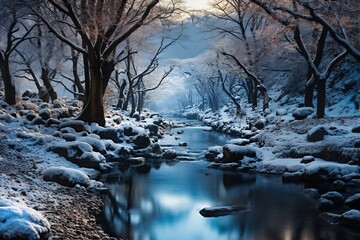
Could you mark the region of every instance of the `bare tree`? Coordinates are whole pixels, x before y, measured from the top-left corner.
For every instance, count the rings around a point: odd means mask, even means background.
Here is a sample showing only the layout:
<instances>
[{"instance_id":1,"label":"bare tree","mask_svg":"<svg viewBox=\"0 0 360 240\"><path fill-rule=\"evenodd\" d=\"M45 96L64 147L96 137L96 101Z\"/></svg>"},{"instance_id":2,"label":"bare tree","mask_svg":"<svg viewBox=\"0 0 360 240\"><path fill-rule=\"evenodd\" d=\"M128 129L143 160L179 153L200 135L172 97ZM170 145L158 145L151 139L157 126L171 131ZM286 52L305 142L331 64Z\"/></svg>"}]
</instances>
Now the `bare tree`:
<instances>
[{"instance_id":1,"label":"bare tree","mask_svg":"<svg viewBox=\"0 0 360 240\"><path fill-rule=\"evenodd\" d=\"M336 10L334 14L333 2L325 3L317 2L318 5L313 5L309 3L296 0L291 1L290 4L278 5L280 4L274 4L270 1L250 0L262 8L270 15L280 23L293 31L293 38L297 46L297 51L303 56L307 63L309 69L308 80L306 81L305 102L305 106L312 106L313 92L316 86L317 92L317 117L321 118L325 116L326 96L326 82L338 63L348 54L353 56L356 60L360 60L359 56L360 51L348 40L347 33L339 20ZM312 22L321 26L322 30L317 42L314 57L312 57L310 51L304 42L301 31L301 21ZM331 60L324 64L324 58L325 46L327 41L329 34L335 42L344 49L333 56ZM321 15L320 11L325 12L334 18L326 19ZM337 27L331 23L332 20ZM326 11L330 8L330 13Z\"/></svg>"},{"instance_id":2,"label":"bare tree","mask_svg":"<svg viewBox=\"0 0 360 240\"><path fill-rule=\"evenodd\" d=\"M116 1L112 0L94 1L90 1L48 0L41 6L46 8L49 14L53 14L52 9L57 9L62 14L56 14L57 19L56 23L48 21L45 15L39 14L36 8L31 7L34 14L41 18L44 23L52 33L56 35L59 39L84 55L89 66L89 82L85 82L85 86L87 98L83 110L78 118L90 122L95 122L101 125L105 124L103 97L111 75L115 67L117 55L115 55L117 47L138 29L150 22L169 15L175 10L174 4L159 4L160 0L128 0ZM75 29L80 36L82 44L80 45L68 38L67 34ZM71 29L68 31L59 31L59 29ZM63 15L67 16L67 20L64 21Z\"/></svg>"}]
</instances>

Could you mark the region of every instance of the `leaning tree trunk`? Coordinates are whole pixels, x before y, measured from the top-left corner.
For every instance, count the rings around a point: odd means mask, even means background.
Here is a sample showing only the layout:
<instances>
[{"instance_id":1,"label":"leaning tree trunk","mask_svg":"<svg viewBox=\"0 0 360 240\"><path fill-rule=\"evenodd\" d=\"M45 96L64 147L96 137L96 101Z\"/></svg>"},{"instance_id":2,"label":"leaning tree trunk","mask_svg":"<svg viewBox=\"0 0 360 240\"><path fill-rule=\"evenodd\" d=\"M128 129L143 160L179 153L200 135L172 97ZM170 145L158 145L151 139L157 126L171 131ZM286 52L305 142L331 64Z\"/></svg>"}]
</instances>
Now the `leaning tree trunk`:
<instances>
[{"instance_id":1,"label":"leaning tree trunk","mask_svg":"<svg viewBox=\"0 0 360 240\"><path fill-rule=\"evenodd\" d=\"M101 126L105 126L105 119L103 103L103 82L101 68L101 62L90 64L90 83L88 97L87 101L83 108L83 109L78 118L79 119L87 122L92 123L92 122L97 123Z\"/></svg>"},{"instance_id":2,"label":"leaning tree trunk","mask_svg":"<svg viewBox=\"0 0 360 240\"><path fill-rule=\"evenodd\" d=\"M41 77L43 81L44 85L46 88L52 101L56 100L58 98L57 94L51 84L49 77L49 69L42 67L41 71L42 71Z\"/></svg>"},{"instance_id":3,"label":"leaning tree trunk","mask_svg":"<svg viewBox=\"0 0 360 240\"><path fill-rule=\"evenodd\" d=\"M324 80L319 80L317 84L317 118L322 118L325 116L326 98L326 81Z\"/></svg>"},{"instance_id":4,"label":"leaning tree trunk","mask_svg":"<svg viewBox=\"0 0 360 240\"><path fill-rule=\"evenodd\" d=\"M304 106L307 107L314 107L313 102L314 95L315 83L308 83L310 84L306 84L305 89L304 102Z\"/></svg>"},{"instance_id":5,"label":"leaning tree trunk","mask_svg":"<svg viewBox=\"0 0 360 240\"><path fill-rule=\"evenodd\" d=\"M126 85L126 81L124 79L120 87L119 92L119 96L117 106L118 109L123 109L123 107L125 100L125 93L124 93ZM117 77L118 79L118 76Z\"/></svg>"},{"instance_id":6,"label":"leaning tree trunk","mask_svg":"<svg viewBox=\"0 0 360 240\"><path fill-rule=\"evenodd\" d=\"M14 83L12 81L10 72L9 59L6 57L0 56L0 69L1 69L4 86L5 96L5 100L8 104L13 105L17 104L16 103L16 91Z\"/></svg>"}]
</instances>

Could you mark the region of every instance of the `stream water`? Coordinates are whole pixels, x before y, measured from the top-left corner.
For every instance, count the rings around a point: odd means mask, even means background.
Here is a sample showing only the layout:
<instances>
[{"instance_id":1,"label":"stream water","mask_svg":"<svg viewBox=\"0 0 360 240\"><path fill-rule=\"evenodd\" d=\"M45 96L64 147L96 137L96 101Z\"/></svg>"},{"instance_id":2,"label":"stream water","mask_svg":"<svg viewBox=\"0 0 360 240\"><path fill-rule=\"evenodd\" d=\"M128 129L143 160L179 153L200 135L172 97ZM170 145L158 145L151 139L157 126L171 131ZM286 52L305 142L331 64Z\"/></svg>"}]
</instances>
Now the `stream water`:
<instances>
[{"instance_id":1,"label":"stream water","mask_svg":"<svg viewBox=\"0 0 360 240\"><path fill-rule=\"evenodd\" d=\"M159 142L164 147L174 148L184 156L198 159L196 161L164 162L157 160L152 160L141 166L117 169L111 174L116 177L107 183L110 192L105 198L105 203L103 213L106 230L113 235L126 239L143 240L254 240L310 240L320 239L333 240L337 239L346 240L359 240L359 236L343 228L328 223L321 219L317 210L315 201L308 198L302 194L305 187L301 184L282 184L280 177L267 175L224 172L207 168L208 162L203 160L204 150L213 145L222 145L230 137L211 131L205 127L184 127L173 129L175 135L166 137ZM204 218L198 212L205 207L223 206L225 205L241 205L246 207L250 210L228 216L213 218ZM179 147L179 141L188 142L188 147ZM184 131L182 135L176 135L177 131Z\"/></svg>"}]
</instances>

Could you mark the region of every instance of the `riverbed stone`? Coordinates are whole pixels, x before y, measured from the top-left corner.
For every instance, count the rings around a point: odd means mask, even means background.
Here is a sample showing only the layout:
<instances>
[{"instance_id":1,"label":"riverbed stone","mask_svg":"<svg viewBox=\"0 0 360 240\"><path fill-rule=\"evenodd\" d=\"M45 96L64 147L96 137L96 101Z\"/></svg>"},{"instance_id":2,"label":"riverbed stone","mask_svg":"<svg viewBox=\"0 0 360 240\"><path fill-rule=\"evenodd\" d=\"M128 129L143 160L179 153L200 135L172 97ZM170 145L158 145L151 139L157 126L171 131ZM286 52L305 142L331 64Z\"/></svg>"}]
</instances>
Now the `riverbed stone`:
<instances>
[{"instance_id":1,"label":"riverbed stone","mask_svg":"<svg viewBox=\"0 0 360 240\"><path fill-rule=\"evenodd\" d=\"M331 187L330 187L332 191L343 192L347 191L346 190L346 183L344 181L340 180L335 180L331 185Z\"/></svg>"},{"instance_id":2,"label":"riverbed stone","mask_svg":"<svg viewBox=\"0 0 360 240\"><path fill-rule=\"evenodd\" d=\"M360 210L360 193L356 193L358 194L355 194L349 197L345 200L345 205L349 206L350 207L355 209Z\"/></svg>"},{"instance_id":3,"label":"riverbed stone","mask_svg":"<svg viewBox=\"0 0 360 240\"><path fill-rule=\"evenodd\" d=\"M151 143L150 139L148 135L144 133L139 133L135 138L134 143L136 144L137 148L141 149L149 147Z\"/></svg>"},{"instance_id":4,"label":"riverbed stone","mask_svg":"<svg viewBox=\"0 0 360 240\"><path fill-rule=\"evenodd\" d=\"M236 162L241 160L246 156L251 158L255 158L256 156L256 152L254 148L247 146L240 146L233 144L227 144L223 146L223 156L224 154L223 161L226 162Z\"/></svg>"},{"instance_id":5,"label":"riverbed stone","mask_svg":"<svg viewBox=\"0 0 360 240\"><path fill-rule=\"evenodd\" d=\"M353 133L360 133L360 125L353 127L352 130Z\"/></svg>"},{"instance_id":6,"label":"riverbed stone","mask_svg":"<svg viewBox=\"0 0 360 240\"><path fill-rule=\"evenodd\" d=\"M313 156L304 156L301 161L300 163L307 164L312 162L316 160L315 159Z\"/></svg>"},{"instance_id":7,"label":"riverbed stone","mask_svg":"<svg viewBox=\"0 0 360 240\"><path fill-rule=\"evenodd\" d=\"M64 186L73 187L78 184L82 186L87 187L90 185L90 178L84 173L78 170L69 168L61 167L51 167L43 171L43 177L45 181L49 181L58 183Z\"/></svg>"},{"instance_id":8,"label":"riverbed stone","mask_svg":"<svg viewBox=\"0 0 360 240\"><path fill-rule=\"evenodd\" d=\"M303 174L300 172L285 172L282 176L282 180L284 183L289 182L301 182L305 179L303 179Z\"/></svg>"},{"instance_id":9,"label":"riverbed stone","mask_svg":"<svg viewBox=\"0 0 360 240\"><path fill-rule=\"evenodd\" d=\"M314 109L310 107L301 107L303 108L298 108L293 111L292 115L295 119L296 120L302 120L306 118L310 115L314 113Z\"/></svg>"},{"instance_id":10,"label":"riverbed stone","mask_svg":"<svg viewBox=\"0 0 360 240\"><path fill-rule=\"evenodd\" d=\"M217 217L229 215L250 210L246 207L242 206L235 205L237 206L228 206L212 207L208 207L201 209L199 213L204 217Z\"/></svg>"},{"instance_id":11,"label":"riverbed stone","mask_svg":"<svg viewBox=\"0 0 360 240\"><path fill-rule=\"evenodd\" d=\"M323 140L325 135L328 135L328 131L326 130L324 126L318 126L311 128L308 132L307 139L308 141L313 142L321 141Z\"/></svg>"},{"instance_id":12,"label":"riverbed stone","mask_svg":"<svg viewBox=\"0 0 360 240\"><path fill-rule=\"evenodd\" d=\"M335 191L331 191L326 193L322 195L321 194L321 198L324 198L332 201L335 205L339 205L343 203L344 201L344 199L341 193Z\"/></svg>"},{"instance_id":13,"label":"riverbed stone","mask_svg":"<svg viewBox=\"0 0 360 240\"><path fill-rule=\"evenodd\" d=\"M342 214L340 218L340 224L352 226L356 227L360 227L360 211L358 210L352 209Z\"/></svg>"},{"instance_id":14,"label":"riverbed stone","mask_svg":"<svg viewBox=\"0 0 360 240\"><path fill-rule=\"evenodd\" d=\"M167 149L165 150L164 151L164 152L162 156L164 159L169 159L167 160L175 159L177 156L177 152L175 150Z\"/></svg>"},{"instance_id":15,"label":"riverbed stone","mask_svg":"<svg viewBox=\"0 0 360 240\"><path fill-rule=\"evenodd\" d=\"M88 130L85 128L85 124L84 121L78 120L66 120L68 121L61 122L59 126L60 129L68 127L73 128L76 132L80 132Z\"/></svg>"},{"instance_id":16,"label":"riverbed stone","mask_svg":"<svg viewBox=\"0 0 360 240\"><path fill-rule=\"evenodd\" d=\"M332 210L336 207L335 206L334 202L329 199L325 198L321 198L320 197L318 206L319 210L323 211L327 211Z\"/></svg>"}]
</instances>

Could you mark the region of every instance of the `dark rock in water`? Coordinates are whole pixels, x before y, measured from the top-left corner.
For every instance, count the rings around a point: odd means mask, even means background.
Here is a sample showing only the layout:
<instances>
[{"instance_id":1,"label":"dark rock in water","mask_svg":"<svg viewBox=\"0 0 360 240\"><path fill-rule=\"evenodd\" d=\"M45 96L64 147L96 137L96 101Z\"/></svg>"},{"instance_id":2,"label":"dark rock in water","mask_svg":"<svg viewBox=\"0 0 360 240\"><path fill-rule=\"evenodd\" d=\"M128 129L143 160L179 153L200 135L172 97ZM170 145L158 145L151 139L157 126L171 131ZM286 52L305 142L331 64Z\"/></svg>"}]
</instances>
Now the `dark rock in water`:
<instances>
[{"instance_id":1,"label":"dark rock in water","mask_svg":"<svg viewBox=\"0 0 360 240\"><path fill-rule=\"evenodd\" d=\"M242 160L245 156L253 158L257 157L256 156L256 152L252 147L244 146L240 146L232 144L227 144L223 146L223 154L224 156L223 161L226 162L236 162Z\"/></svg>"},{"instance_id":2,"label":"dark rock in water","mask_svg":"<svg viewBox=\"0 0 360 240\"><path fill-rule=\"evenodd\" d=\"M182 129L181 131L177 131L177 134L181 135L179 134L184 134L184 131Z\"/></svg>"},{"instance_id":3,"label":"dark rock in water","mask_svg":"<svg viewBox=\"0 0 360 240\"><path fill-rule=\"evenodd\" d=\"M127 159L127 163L134 165L140 165L144 163L145 163L145 158L143 157L131 157Z\"/></svg>"},{"instance_id":4,"label":"dark rock in water","mask_svg":"<svg viewBox=\"0 0 360 240\"><path fill-rule=\"evenodd\" d=\"M356 126L352 129L353 134L354 133L360 133L360 125Z\"/></svg>"},{"instance_id":5,"label":"dark rock in water","mask_svg":"<svg viewBox=\"0 0 360 240\"><path fill-rule=\"evenodd\" d=\"M360 211L358 210L352 209L342 214L339 220L341 225L347 225L356 227L360 227Z\"/></svg>"},{"instance_id":6,"label":"dark rock in water","mask_svg":"<svg viewBox=\"0 0 360 240\"><path fill-rule=\"evenodd\" d=\"M79 132L86 131L85 124L83 121L79 120L70 120L62 122L59 126L60 129L68 127L72 128L77 132Z\"/></svg>"},{"instance_id":7,"label":"dark rock in water","mask_svg":"<svg viewBox=\"0 0 360 240\"><path fill-rule=\"evenodd\" d=\"M250 210L248 208L243 206L239 206L235 205L236 206L229 206L211 207L203 208L199 213L204 217L217 217L235 214L241 212Z\"/></svg>"},{"instance_id":8,"label":"dark rock in water","mask_svg":"<svg viewBox=\"0 0 360 240\"><path fill-rule=\"evenodd\" d=\"M330 188L331 188L332 191L343 192L347 191L346 190L346 184L345 182L340 180L337 180L333 182Z\"/></svg>"},{"instance_id":9,"label":"dark rock in water","mask_svg":"<svg viewBox=\"0 0 360 240\"><path fill-rule=\"evenodd\" d=\"M355 149L356 148L360 148L360 141L356 141L354 144Z\"/></svg>"},{"instance_id":10,"label":"dark rock in water","mask_svg":"<svg viewBox=\"0 0 360 240\"><path fill-rule=\"evenodd\" d=\"M328 192L322 195L321 194L321 198L324 198L330 200L335 204L338 205L343 203L344 201L344 199L341 193L334 191L330 191L332 192Z\"/></svg>"},{"instance_id":11,"label":"dark rock in water","mask_svg":"<svg viewBox=\"0 0 360 240\"><path fill-rule=\"evenodd\" d=\"M306 118L310 115L314 113L314 109L310 107L303 107L301 108L297 108L292 114L293 117L297 120L302 120Z\"/></svg>"},{"instance_id":12,"label":"dark rock in water","mask_svg":"<svg viewBox=\"0 0 360 240\"><path fill-rule=\"evenodd\" d=\"M300 163L307 164L312 162L316 160L315 159L313 156L304 156L301 161Z\"/></svg>"},{"instance_id":13,"label":"dark rock in water","mask_svg":"<svg viewBox=\"0 0 360 240\"><path fill-rule=\"evenodd\" d=\"M185 142L179 142L179 146L187 147L185 146L189 145Z\"/></svg>"},{"instance_id":14,"label":"dark rock in water","mask_svg":"<svg viewBox=\"0 0 360 240\"><path fill-rule=\"evenodd\" d=\"M175 159L177 156L177 152L173 150L168 149L170 150L165 150L162 157L165 159L172 160L170 159Z\"/></svg>"},{"instance_id":15,"label":"dark rock in water","mask_svg":"<svg viewBox=\"0 0 360 240\"><path fill-rule=\"evenodd\" d=\"M318 206L319 210L324 211L332 210L336 207L335 206L334 202L328 199L324 198L320 198L319 200L319 204Z\"/></svg>"},{"instance_id":16,"label":"dark rock in water","mask_svg":"<svg viewBox=\"0 0 360 240\"><path fill-rule=\"evenodd\" d=\"M303 179L303 174L300 172L285 172L282 176L282 180L284 183L289 182L301 182L305 179Z\"/></svg>"},{"instance_id":17,"label":"dark rock in water","mask_svg":"<svg viewBox=\"0 0 360 240\"><path fill-rule=\"evenodd\" d=\"M349 197L345 200L345 205L349 206L350 207L355 209L360 210L360 193L356 193L358 194L355 194Z\"/></svg>"},{"instance_id":18,"label":"dark rock in water","mask_svg":"<svg viewBox=\"0 0 360 240\"><path fill-rule=\"evenodd\" d=\"M43 177L45 181L50 181L58 183L65 186L73 187L77 184L87 187L90 185L90 178L84 173L78 170L69 168L61 167L51 167L43 171Z\"/></svg>"},{"instance_id":19,"label":"dark rock in water","mask_svg":"<svg viewBox=\"0 0 360 240\"><path fill-rule=\"evenodd\" d=\"M308 131L307 140L311 142L323 141L325 135L328 135L328 133L324 126L318 126L314 127Z\"/></svg>"},{"instance_id":20,"label":"dark rock in water","mask_svg":"<svg viewBox=\"0 0 360 240\"><path fill-rule=\"evenodd\" d=\"M226 171L231 171L236 170L239 166L239 164L237 163L223 163L225 164L221 164L219 168L220 169Z\"/></svg>"},{"instance_id":21,"label":"dark rock in water","mask_svg":"<svg viewBox=\"0 0 360 240\"><path fill-rule=\"evenodd\" d=\"M149 147L151 143L149 136L148 136L145 134L138 134L135 138L134 142L139 149L141 149Z\"/></svg>"}]
</instances>

